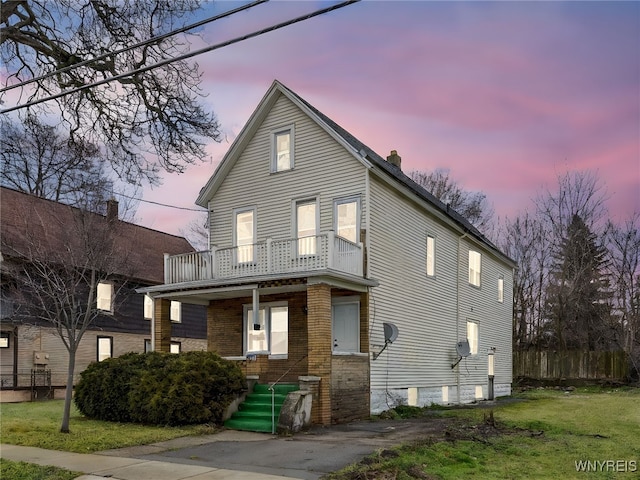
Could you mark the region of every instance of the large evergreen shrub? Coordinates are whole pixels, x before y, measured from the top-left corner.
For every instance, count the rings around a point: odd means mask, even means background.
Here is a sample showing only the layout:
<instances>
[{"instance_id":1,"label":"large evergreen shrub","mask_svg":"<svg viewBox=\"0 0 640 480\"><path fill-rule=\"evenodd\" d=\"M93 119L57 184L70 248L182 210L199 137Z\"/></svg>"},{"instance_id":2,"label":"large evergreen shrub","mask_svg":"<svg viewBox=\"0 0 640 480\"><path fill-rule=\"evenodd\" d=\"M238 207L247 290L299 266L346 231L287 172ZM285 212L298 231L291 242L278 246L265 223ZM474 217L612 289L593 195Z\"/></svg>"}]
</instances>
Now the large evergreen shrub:
<instances>
[{"instance_id":1,"label":"large evergreen shrub","mask_svg":"<svg viewBox=\"0 0 640 480\"><path fill-rule=\"evenodd\" d=\"M180 354L164 354L153 352L145 354L129 354L90 365L81 375L81 379L76 387L75 402L81 413L92 418L114 421L169 425L222 422L224 410L245 387L243 372L235 363L225 360L211 352L188 352Z\"/></svg>"}]
</instances>

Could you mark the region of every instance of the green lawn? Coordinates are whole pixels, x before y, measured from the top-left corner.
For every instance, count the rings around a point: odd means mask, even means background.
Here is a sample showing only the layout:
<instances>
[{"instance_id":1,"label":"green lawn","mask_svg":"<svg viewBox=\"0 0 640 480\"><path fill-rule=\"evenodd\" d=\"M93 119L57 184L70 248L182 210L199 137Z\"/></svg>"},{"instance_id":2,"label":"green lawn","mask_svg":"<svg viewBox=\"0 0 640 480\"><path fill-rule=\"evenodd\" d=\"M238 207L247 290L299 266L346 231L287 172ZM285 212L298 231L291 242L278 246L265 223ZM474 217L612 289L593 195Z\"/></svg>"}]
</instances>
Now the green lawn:
<instances>
[{"instance_id":1,"label":"green lawn","mask_svg":"<svg viewBox=\"0 0 640 480\"><path fill-rule=\"evenodd\" d=\"M438 438L429 438L372 455L360 463L328 476L334 480L381 480L494 478L498 479L599 479L638 478L640 470L640 389L625 388L616 390L580 389L569 393L553 390L534 390L515 396L514 400L491 408L405 409L413 413L443 416L451 419L449 426ZM205 426L181 427L160 427L112 423L85 419L75 409L72 414L70 435L59 433L63 401L43 402L0 405L1 433L2 442L6 443L85 453L120 447L152 443L182 436L212 433L215 429ZM45 472L39 467L2 461L1 478L56 480L67 480L67 472ZM575 463L590 461L591 472L577 471ZM26 476L17 476L24 470ZM30 468L40 469L29 473Z\"/></svg>"},{"instance_id":2,"label":"green lawn","mask_svg":"<svg viewBox=\"0 0 640 480\"><path fill-rule=\"evenodd\" d=\"M0 478L4 479L19 480L72 480L83 474L79 472L74 472L51 466L43 466L22 462L16 462L3 459L0 458Z\"/></svg>"},{"instance_id":3,"label":"green lawn","mask_svg":"<svg viewBox=\"0 0 640 480\"><path fill-rule=\"evenodd\" d=\"M517 396L519 401L503 404L492 409L494 422L488 421L489 409L448 409L442 414L458 421L446 433L444 441L428 439L400 447L391 452L384 451L329 477L335 480L358 479L465 479L469 478L524 479L589 479L638 478L640 470L640 389L605 390L579 389L570 393L553 390L535 390ZM578 471L576 462L590 461L591 472Z\"/></svg>"},{"instance_id":4,"label":"green lawn","mask_svg":"<svg viewBox=\"0 0 640 480\"><path fill-rule=\"evenodd\" d=\"M82 453L89 453L102 450L153 443L185 436L213 433L216 428L209 426L163 427L132 424L115 423L88 419L81 415L76 409L72 408L70 424L71 433L67 434L59 433L64 403L61 399L52 401L8 404L0 404L0 435L3 443Z\"/></svg>"}]
</instances>

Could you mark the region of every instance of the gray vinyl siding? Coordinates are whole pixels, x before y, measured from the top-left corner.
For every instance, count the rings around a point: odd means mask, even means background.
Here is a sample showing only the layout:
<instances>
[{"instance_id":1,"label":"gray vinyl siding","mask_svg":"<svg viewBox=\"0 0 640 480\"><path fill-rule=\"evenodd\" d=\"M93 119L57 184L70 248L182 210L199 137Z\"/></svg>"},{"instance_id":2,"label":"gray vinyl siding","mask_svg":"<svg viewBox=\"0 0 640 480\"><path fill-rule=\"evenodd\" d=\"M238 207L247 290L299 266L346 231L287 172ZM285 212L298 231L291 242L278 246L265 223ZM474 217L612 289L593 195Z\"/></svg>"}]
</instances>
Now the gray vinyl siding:
<instances>
[{"instance_id":1,"label":"gray vinyl siding","mask_svg":"<svg viewBox=\"0 0 640 480\"><path fill-rule=\"evenodd\" d=\"M512 383L512 297L513 279L512 270L505 267L491 255L466 239L461 241L461 250L459 266L461 283L460 287L460 331L466 332L466 321L478 322L478 355L469 357L461 363L461 381L467 384L471 383L476 384L486 383L487 375L487 350L495 346L495 383ZM468 250L479 251L482 255L480 288L470 285L468 281ZM504 288L505 294L503 303L498 302L498 279L502 275L504 279Z\"/></svg>"},{"instance_id":2,"label":"gray vinyl siding","mask_svg":"<svg viewBox=\"0 0 640 480\"><path fill-rule=\"evenodd\" d=\"M320 221L319 230L323 233L333 229L333 203L335 199L350 196L361 196L361 224L364 229L365 210L365 167L320 127L284 96L280 96L262 123L257 129L209 204L213 212L210 219L211 245L221 248L232 246L233 239L233 209L245 207L256 207L257 241L291 238L295 236L293 230L293 201L309 198L319 198ZM272 130L292 124L295 128L294 151L294 170L271 173L271 134Z\"/></svg>"},{"instance_id":3,"label":"gray vinyl siding","mask_svg":"<svg viewBox=\"0 0 640 480\"><path fill-rule=\"evenodd\" d=\"M468 245L458 233L429 214L421 207L372 176L371 186L370 275L381 283L371 291L371 342L374 346L383 344L383 321L395 323L399 329L398 339L377 359L371 362L371 388L434 387L457 384L456 370L450 367L456 360L455 342L466 338L466 317L474 319L479 323L479 353L485 352L472 359L463 360L460 370L460 385L486 384L486 347L495 345L500 355L500 361L496 362L501 381L510 382L511 300L507 298L511 288L511 273L483 252L482 286L479 290L468 285ZM435 277L426 276L426 235L435 237ZM499 274L504 275L506 296L502 305L497 302L497 279ZM459 274L460 288L456 289L456 280ZM458 243L462 252L458 261Z\"/></svg>"}]
</instances>

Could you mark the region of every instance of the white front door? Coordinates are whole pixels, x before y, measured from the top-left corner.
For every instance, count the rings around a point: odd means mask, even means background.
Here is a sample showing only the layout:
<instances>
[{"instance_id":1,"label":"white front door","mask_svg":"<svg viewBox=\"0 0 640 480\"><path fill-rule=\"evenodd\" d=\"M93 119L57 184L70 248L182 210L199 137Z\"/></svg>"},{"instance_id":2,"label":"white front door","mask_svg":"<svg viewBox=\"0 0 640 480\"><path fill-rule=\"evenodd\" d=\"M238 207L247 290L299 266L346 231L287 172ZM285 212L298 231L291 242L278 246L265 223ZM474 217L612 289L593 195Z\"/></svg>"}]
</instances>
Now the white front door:
<instances>
[{"instance_id":1,"label":"white front door","mask_svg":"<svg viewBox=\"0 0 640 480\"><path fill-rule=\"evenodd\" d=\"M333 351L338 352L359 352L359 301L342 301L334 304L332 308L333 328Z\"/></svg>"}]
</instances>

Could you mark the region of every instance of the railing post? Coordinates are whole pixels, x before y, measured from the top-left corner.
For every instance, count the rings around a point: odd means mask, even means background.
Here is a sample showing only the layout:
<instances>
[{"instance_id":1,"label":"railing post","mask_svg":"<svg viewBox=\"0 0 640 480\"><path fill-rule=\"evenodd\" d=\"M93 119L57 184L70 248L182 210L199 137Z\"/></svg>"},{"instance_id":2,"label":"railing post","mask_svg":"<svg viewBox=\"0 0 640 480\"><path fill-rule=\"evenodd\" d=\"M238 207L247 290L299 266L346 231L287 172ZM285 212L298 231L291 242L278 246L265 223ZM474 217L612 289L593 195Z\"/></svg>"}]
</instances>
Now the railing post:
<instances>
[{"instance_id":1,"label":"railing post","mask_svg":"<svg viewBox=\"0 0 640 480\"><path fill-rule=\"evenodd\" d=\"M334 255L335 239L335 235L334 231L330 230L327 234L327 268L330 269L334 267Z\"/></svg>"},{"instance_id":2,"label":"railing post","mask_svg":"<svg viewBox=\"0 0 640 480\"><path fill-rule=\"evenodd\" d=\"M358 241L357 246L358 244L358 249L355 261L356 265L356 275L360 276L364 276L364 244Z\"/></svg>"},{"instance_id":3,"label":"railing post","mask_svg":"<svg viewBox=\"0 0 640 480\"><path fill-rule=\"evenodd\" d=\"M266 242L266 254L267 260L266 258L267 263L266 268L267 266L267 274L273 273L272 272L272 239L267 237Z\"/></svg>"},{"instance_id":4,"label":"railing post","mask_svg":"<svg viewBox=\"0 0 640 480\"><path fill-rule=\"evenodd\" d=\"M173 283L170 280L170 267L169 256L171 256L167 253L164 253L164 283L167 284Z\"/></svg>"},{"instance_id":5,"label":"railing post","mask_svg":"<svg viewBox=\"0 0 640 480\"><path fill-rule=\"evenodd\" d=\"M214 246L212 246L210 252L210 278L213 279L217 278L217 248Z\"/></svg>"}]
</instances>

